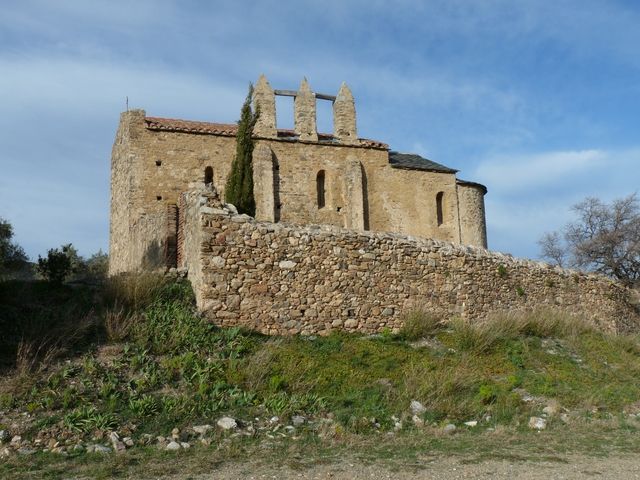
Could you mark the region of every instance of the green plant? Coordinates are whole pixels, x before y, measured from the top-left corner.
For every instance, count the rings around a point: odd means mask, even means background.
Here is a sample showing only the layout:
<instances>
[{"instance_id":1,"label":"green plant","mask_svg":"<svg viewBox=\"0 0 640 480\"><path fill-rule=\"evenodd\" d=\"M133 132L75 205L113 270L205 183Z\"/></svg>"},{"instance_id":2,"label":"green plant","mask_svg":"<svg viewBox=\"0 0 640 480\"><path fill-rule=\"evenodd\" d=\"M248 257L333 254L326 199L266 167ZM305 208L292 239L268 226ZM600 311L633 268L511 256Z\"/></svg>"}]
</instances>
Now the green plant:
<instances>
[{"instance_id":1,"label":"green plant","mask_svg":"<svg viewBox=\"0 0 640 480\"><path fill-rule=\"evenodd\" d=\"M81 432L89 432L93 430L105 430L117 428L117 421L115 416L111 413L102 413L92 406L85 405L74 410L65 415L63 419L64 425L69 429Z\"/></svg>"},{"instance_id":2,"label":"green plant","mask_svg":"<svg viewBox=\"0 0 640 480\"><path fill-rule=\"evenodd\" d=\"M258 111L252 113L251 102L254 88L250 85L248 94L243 104L242 108L236 136L236 152L226 184L225 193L225 201L235 205L239 213L244 213L255 217L255 201L253 189L253 173L252 158L253 146L252 132L259 115Z\"/></svg>"},{"instance_id":3,"label":"green plant","mask_svg":"<svg viewBox=\"0 0 640 480\"><path fill-rule=\"evenodd\" d=\"M515 290L517 295L520 297L524 296L525 294L525 293L524 289L520 286L516 286Z\"/></svg>"},{"instance_id":4,"label":"green plant","mask_svg":"<svg viewBox=\"0 0 640 480\"><path fill-rule=\"evenodd\" d=\"M477 397L482 403L486 405L490 404L495 403L498 397L499 393L499 388L494 384L481 384L478 390Z\"/></svg>"},{"instance_id":5,"label":"green plant","mask_svg":"<svg viewBox=\"0 0 640 480\"><path fill-rule=\"evenodd\" d=\"M132 413L137 416L142 417L146 417L156 415L160 410L160 406L157 400L153 396L149 395L143 395L139 397L134 397L130 398L129 403L129 407Z\"/></svg>"},{"instance_id":6,"label":"green plant","mask_svg":"<svg viewBox=\"0 0 640 480\"><path fill-rule=\"evenodd\" d=\"M500 278L505 278L507 275L508 274L505 265L501 264L497 266L497 273Z\"/></svg>"}]
</instances>

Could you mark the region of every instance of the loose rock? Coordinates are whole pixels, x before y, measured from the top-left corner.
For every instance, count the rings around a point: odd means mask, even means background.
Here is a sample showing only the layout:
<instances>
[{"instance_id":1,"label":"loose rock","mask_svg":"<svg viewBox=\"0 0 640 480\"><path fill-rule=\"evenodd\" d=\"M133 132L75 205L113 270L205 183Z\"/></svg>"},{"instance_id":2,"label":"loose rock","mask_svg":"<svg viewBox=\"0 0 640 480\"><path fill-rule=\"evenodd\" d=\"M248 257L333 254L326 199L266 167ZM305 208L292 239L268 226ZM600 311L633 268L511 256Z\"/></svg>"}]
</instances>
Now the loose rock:
<instances>
[{"instance_id":1,"label":"loose rock","mask_svg":"<svg viewBox=\"0 0 640 480\"><path fill-rule=\"evenodd\" d=\"M425 423L423 419L417 415L413 415L412 420L415 426L418 427L423 427Z\"/></svg>"},{"instance_id":2,"label":"loose rock","mask_svg":"<svg viewBox=\"0 0 640 480\"><path fill-rule=\"evenodd\" d=\"M419 415L425 412L426 412L426 407L418 401L416 400L412 400L410 404L410 408L411 412L415 415Z\"/></svg>"},{"instance_id":3,"label":"loose rock","mask_svg":"<svg viewBox=\"0 0 640 480\"><path fill-rule=\"evenodd\" d=\"M171 441L165 448L167 449L165 450L169 450L173 451L178 450L181 448L180 444L174 441Z\"/></svg>"},{"instance_id":4,"label":"loose rock","mask_svg":"<svg viewBox=\"0 0 640 480\"><path fill-rule=\"evenodd\" d=\"M295 426L299 426L305 423L306 422L306 418L304 416L298 415L294 415L291 420L292 420L292 424Z\"/></svg>"},{"instance_id":5,"label":"loose rock","mask_svg":"<svg viewBox=\"0 0 640 480\"><path fill-rule=\"evenodd\" d=\"M529 422L528 424L530 428L538 430L542 430L546 428L547 422L547 420L543 418L539 417L530 417Z\"/></svg>"},{"instance_id":6,"label":"loose rock","mask_svg":"<svg viewBox=\"0 0 640 480\"><path fill-rule=\"evenodd\" d=\"M224 430L229 430L236 429L238 426L236 420L230 417L222 417L217 421L217 425Z\"/></svg>"},{"instance_id":7,"label":"loose rock","mask_svg":"<svg viewBox=\"0 0 640 480\"><path fill-rule=\"evenodd\" d=\"M457 427L453 424L448 424L444 426L443 431L446 434L451 434L455 432L456 428Z\"/></svg>"},{"instance_id":8,"label":"loose rock","mask_svg":"<svg viewBox=\"0 0 640 480\"><path fill-rule=\"evenodd\" d=\"M204 435L208 433L213 428L210 424L207 424L203 425L194 426L191 428L195 431L194 432L200 435Z\"/></svg>"}]
</instances>

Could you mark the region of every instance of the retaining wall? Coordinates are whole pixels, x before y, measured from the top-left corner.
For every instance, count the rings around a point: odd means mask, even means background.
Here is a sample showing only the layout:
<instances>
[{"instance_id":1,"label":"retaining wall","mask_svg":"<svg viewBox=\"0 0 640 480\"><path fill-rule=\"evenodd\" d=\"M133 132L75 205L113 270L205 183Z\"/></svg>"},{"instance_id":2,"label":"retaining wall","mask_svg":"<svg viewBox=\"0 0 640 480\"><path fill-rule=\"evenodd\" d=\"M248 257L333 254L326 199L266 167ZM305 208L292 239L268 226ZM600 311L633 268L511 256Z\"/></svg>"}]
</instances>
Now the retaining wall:
<instances>
[{"instance_id":1,"label":"retaining wall","mask_svg":"<svg viewBox=\"0 0 640 480\"><path fill-rule=\"evenodd\" d=\"M388 328L395 330L402 326L402 313L418 305L444 318L458 316L479 321L496 311L533 309L543 306L558 307L610 331L625 331L638 328L638 313L628 301L629 293L625 288L603 276L566 270L481 249L401 235L359 232L324 226L297 226L278 223L257 222L244 215L238 215L221 204L214 192L199 191L183 194L180 204L184 245L178 247L183 254L179 267L187 267L196 295L199 308L215 323L226 326L241 325L269 334L326 334L335 329L373 333Z\"/></svg>"}]
</instances>

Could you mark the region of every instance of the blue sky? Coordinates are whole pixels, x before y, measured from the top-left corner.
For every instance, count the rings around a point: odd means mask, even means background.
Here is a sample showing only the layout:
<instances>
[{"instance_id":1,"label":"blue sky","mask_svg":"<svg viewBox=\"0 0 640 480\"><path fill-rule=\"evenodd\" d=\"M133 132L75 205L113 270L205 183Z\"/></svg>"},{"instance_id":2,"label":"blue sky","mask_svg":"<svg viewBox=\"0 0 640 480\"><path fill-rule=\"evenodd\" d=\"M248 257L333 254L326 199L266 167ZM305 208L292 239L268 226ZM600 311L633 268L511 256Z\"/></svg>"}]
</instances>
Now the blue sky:
<instances>
[{"instance_id":1,"label":"blue sky","mask_svg":"<svg viewBox=\"0 0 640 480\"><path fill-rule=\"evenodd\" d=\"M637 191L640 180L640 3L632 1L600 0L465 0L385 1L368 0L278 1L159 1L23 0L1 4L0 29L0 216L12 221L18 241L33 259L52 247L72 241L84 256L108 247L109 169L111 145L126 95L131 107L144 108L150 115L223 122L236 122L248 83L264 73L275 88L296 89L305 75L316 92L335 93L345 79L356 97L359 136L385 141L395 150L417 153L460 170L459 178L485 183L490 191L486 197L489 248L535 258L538 254L537 239L546 231L556 229L571 218L570 206L588 195L610 200ZM287 127L293 117L285 100L279 103L279 126ZM319 129L331 131L329 109L319 109Z\"/></svg>"}]
</instances>

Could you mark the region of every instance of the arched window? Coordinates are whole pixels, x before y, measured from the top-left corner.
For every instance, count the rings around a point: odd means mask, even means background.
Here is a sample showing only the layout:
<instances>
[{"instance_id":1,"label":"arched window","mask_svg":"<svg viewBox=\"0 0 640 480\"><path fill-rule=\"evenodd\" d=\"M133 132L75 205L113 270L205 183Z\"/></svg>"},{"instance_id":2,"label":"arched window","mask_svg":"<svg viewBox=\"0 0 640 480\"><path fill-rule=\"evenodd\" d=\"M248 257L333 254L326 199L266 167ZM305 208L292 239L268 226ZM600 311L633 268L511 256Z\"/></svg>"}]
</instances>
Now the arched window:
<instances>
[{"instance_id":1,"label":"arched window","mask_svg":"<svg viewBox=\"0 0 640 480\"><path fill-rule=\"evenodd\" d=\"M320 170L317 174L316 181L317 199L317 203L319 210L325 206L325 170Z\"/></svg>"},{"instance_id":2,"label":"arched window","mask_svg":"<svg viewBox=\"0 0 640 480\"><path fill-rule=\"evenodd\" d=\"M209 184L213 183L213 169L210 165L205 168L204 177L204 182L205 184Z\"/></svg>"},{"instance_id":3,"label":"arched window","mask_svg":"<svg viewBox=\"0 0 640 480\"><path fill-rule=\"evenodd\" d=\"M440 226L443 224L443 201L444 193L442 192L438 192L436 196L436 207L437 225Z\"/></svg>"}]
</instances>

